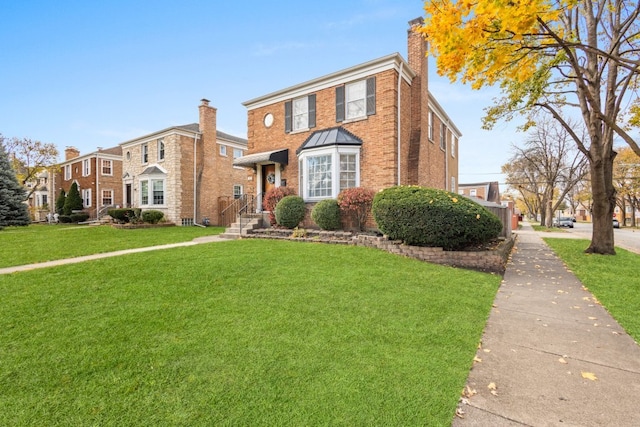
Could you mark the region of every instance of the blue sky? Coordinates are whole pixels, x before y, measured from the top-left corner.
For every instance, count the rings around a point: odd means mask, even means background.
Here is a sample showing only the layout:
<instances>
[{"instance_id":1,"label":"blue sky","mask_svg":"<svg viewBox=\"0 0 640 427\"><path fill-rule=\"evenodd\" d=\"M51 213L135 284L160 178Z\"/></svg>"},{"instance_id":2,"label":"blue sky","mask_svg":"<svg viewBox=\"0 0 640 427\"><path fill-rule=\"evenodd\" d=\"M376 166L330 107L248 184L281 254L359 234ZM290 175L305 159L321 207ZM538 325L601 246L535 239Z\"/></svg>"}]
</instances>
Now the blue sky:
<instances>
[{"instance_id":1,"label":"blue sky","mask_svg":"<svg viewBox=\"0 0 640 427\"><path fill-rule=\"evenodd\" d=\"M6 137L26 137L56 144L62 153L66 146L75 146L84 154L175 125L197 122L199 100L206 97L218 110L218 129L237 136L246 137L246 111L243 102L274 91L396 52L406 58L408 21L424 14L420 0L384 0L320 1L316 2L189 0L179 2L166 0L54 1L2 1L0 9L0 132ZM432 60L429 79L430 89L463 134L460 143L460 182L503 181L499 168L510 158L510 144L524 138L514 131L516 124L500 124L492 131L481 130L482 111L498 93L492 89L476 91L438 76Z\"/></svg>"}]
</instances>

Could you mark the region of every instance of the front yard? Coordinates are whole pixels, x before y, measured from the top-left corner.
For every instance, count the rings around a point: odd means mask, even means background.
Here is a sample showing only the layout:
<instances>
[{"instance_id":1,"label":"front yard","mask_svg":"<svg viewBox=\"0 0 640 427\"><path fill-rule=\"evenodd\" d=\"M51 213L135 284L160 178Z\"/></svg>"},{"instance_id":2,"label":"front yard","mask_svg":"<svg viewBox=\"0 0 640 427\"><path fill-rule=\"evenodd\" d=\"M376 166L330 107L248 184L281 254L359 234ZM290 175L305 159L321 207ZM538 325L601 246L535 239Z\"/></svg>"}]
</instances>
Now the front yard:
<instances>
[{"instance_id":1,"label":"front yard","mask_svg":"<svg viewBox=\"0 0 640 427\"><path fill-rule=\"evenodd\" d=\"M283 241L241 240L165 250L0 276L0 291L4 301L0 316L0 425L38 426L43 425L189 425L369 425L450 425L501 277L433 265L368 248ZM96 242L75 234L72 253L80 254ZM20 252L31 261L42 258L22 250L9 251L3 243L2 254ZM127 243L142 237L126 234L136 230L124 230ZM59 233L84 233L76 229Z\"/></svg>"}]
</instances>

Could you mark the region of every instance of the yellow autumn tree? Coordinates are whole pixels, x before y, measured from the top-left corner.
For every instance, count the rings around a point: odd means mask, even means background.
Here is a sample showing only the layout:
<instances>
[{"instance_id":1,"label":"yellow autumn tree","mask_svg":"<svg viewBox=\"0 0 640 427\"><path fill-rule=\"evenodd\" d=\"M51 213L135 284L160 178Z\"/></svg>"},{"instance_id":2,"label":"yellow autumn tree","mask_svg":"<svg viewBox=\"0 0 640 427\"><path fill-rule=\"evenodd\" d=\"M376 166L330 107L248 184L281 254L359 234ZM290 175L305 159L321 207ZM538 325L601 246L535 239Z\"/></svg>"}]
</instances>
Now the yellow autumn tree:
<instances>
[{"instance_id":1,"label":"yellow autumn tree","mask_svg":"<svg viewBox=\"0 0 640 427\"><path fill-rule=\"evenodd\" d=\"M638 1L594 0L426 0L425 5L426 18L422 30L430 44L430 53L435 56L438 72L454 81L460 80L476 89L489 85L499 85L503 95L486 109L485 128L491 128L498 120L508 120L520 112L527 118L525 128L534 125L541 115L550 115L564 127L589 161L593 200L593 235L587 253L615 254L611 218L615 207L616 193L612 181L613 163L616 153L613 148L614 135L625 142L640 156L640 147L631 134L630 127L640 125L640 105L637 92L640 82L640 9ZM570 117L580 116L589 134L583 139L570 124Z\"/></svg>"}]
</instances>

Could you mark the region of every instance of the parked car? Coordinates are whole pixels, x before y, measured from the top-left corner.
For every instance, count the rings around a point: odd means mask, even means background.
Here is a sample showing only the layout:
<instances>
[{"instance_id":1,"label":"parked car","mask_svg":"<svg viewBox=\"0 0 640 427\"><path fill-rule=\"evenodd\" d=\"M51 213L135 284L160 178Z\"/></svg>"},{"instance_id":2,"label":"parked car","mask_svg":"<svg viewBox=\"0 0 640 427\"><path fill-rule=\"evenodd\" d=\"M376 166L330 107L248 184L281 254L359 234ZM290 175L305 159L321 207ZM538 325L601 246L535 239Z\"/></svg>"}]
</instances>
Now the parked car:
<instances>
[{"instance_id":1,"label":"parked car","mask_svg":"<svg viewBox=\"0 0 640 427\"><path fill-rule=\"evenodd\" d=\"M553 226L559 227L563 227L574 228L574 225L571 217L560 217L558 218L554 218L553 222Z\"/></svg>"},{"instance_id":2,"label":"parked car","mask_svg":"<svg viewBox=\"0 0 640 427\"><path fill-rule=\"evenodd\" d=\"M614 218L613 221L613 228L620 228L620 224L618 220Z\"/></svg>"}]
</instances>

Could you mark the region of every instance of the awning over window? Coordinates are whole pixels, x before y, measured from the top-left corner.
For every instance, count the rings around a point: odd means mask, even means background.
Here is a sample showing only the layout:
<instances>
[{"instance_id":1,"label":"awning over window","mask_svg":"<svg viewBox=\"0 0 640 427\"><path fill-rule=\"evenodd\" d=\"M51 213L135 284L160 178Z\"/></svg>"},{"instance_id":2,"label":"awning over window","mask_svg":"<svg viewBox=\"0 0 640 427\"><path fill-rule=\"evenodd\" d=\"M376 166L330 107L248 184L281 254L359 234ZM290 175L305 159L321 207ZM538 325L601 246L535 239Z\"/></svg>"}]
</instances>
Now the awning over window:
<instances>
[{"instance_id":1,"label":"awning over window","mask_svg":"<svg viewBox=\"0 0 640 427\"><path fill-rule=\"evenodd\" d=\"M281 149L272 151L256 153L234 159L233 166L251 167L255 167L256 164L269 162L278 163L284 165L288 165L288 149Z\"/></svg>"},{"instance_id":2,"label":"awning over window","mask_svg":"<svg viewBox=\"0 0 640 427\"><path fill-rule=\"evenodd\" d=\"M316 131L310 135L300 147L296 151L297 154L306 149L335 145L362 145L362 140L341 126L339 127Z\"/></svg>"}]
</instances>

